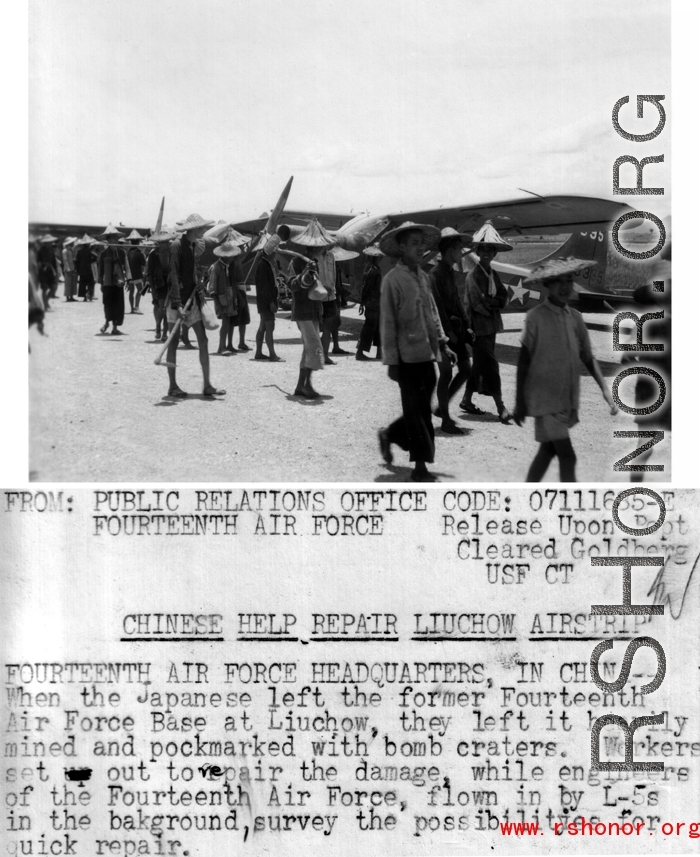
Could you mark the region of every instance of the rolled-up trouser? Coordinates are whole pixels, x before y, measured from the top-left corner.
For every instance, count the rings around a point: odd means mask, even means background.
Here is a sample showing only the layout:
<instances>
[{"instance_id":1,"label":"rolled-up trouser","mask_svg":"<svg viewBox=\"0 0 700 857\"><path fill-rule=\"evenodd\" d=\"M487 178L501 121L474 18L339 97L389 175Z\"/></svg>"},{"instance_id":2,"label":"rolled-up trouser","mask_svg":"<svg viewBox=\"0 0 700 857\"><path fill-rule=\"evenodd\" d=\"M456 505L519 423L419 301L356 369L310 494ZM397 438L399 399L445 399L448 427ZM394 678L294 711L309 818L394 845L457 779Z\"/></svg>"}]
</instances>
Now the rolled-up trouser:
<instances>
[{"instance_id":1,"label":"rolled-up trouser","mask_svg":"<svg viewBox=\"0 0 700 857\"><path fill-rule=\"evenodd\" d=\"M409 453L410 461L433 462L435 449L431 409L431 401L436 382L435 361L419 363L399 363L399 383L403 413L402 417L392 423L387 429L388 439Z\"/></svg>"},{"instance_id":2,"label":"rolled-up trouser","mask_svg":"<svg viewBox=\"0 0 700 857\"><path fill-rule=\"evenodd\" d=\"M300 365L302 369L318 370L324 368L325 361L322 344L320 336L320 326L318 320L297 320L296 323L301 334L303 343L303 350Z\"/></svg>"},{"instance_id":3,"label":"rolled-up trouser","mask_svg":"<svg viewBox=\"0 0 700 857\"><path fill-rule=\"evenodd\" d=\"M472 346L473 358L473 367L472 374L467 383L467 393L478 393L497 398L501 398L501 382L498 362L495 355L496 333L475 336L475 341Z\"/></svg>"},{"instance_id":4,"label":"rolled-up trouser","mask_svg":"<svg viewBox=\"0 0 700 857\"><path fill-rule=\"evenodd\" d=\"M358 350L365 352L369 351L373 345L380 346L380 340L379 325L380 313L379 308L365 307L365 319L362 327L358 344Z\"/></svg>"}]
</instances>

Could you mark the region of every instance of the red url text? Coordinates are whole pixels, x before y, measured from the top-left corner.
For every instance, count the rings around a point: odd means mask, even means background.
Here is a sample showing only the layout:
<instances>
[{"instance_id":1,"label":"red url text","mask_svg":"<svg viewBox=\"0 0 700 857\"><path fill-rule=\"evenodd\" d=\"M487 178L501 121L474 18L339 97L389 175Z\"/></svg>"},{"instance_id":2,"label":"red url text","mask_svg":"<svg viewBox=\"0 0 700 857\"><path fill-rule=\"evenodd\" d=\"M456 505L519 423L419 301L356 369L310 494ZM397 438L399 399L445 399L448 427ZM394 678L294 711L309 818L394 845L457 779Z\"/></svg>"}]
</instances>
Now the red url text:
<instances>
[{"instance_id":1,"label":"red url text","mask_svg":"<svg viewBox=\"0 0 700 857\"><path fill-rule=\"evenodd\" d=\"M566 824L557 821L554 825L554 834L558 836L566 835L573 836L636 836L645 835L643 831L645 827L645 822L589 822L582 817L580 821L570 822ZM690 838L700 838L700 822L677 822L673 823L667 822L661 825L660 832L662 836L686 836ZM526 836L540 835L539 822L500 822L500 831L503 835ZM648 835L654 835L652 831L648 831Z\"/></svg>"}]
</instances>

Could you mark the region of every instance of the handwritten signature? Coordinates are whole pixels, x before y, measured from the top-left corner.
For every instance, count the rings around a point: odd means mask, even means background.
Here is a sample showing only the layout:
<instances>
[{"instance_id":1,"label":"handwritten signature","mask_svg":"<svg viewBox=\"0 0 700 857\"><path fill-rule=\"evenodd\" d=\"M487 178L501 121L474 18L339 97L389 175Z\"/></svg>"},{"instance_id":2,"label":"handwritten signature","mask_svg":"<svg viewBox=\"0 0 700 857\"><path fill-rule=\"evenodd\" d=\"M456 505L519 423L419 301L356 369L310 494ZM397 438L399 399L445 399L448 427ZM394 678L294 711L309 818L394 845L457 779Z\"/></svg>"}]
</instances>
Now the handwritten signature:
<instances>
[{"instance_id":1,"label":"handwritten signature","mask_svg":"<svg viewBox=\"0 0 700 857\"><path fill-rule=\"evenodd\" d=\"M700 553L695 559L689 575L687 570L688 564L679 565L669 557L664 566L660 569L651 586L647 595L653 595L654 604L660 604L667 605L673 619L678 619L682 612L687 594L700 560Z\"/></svg>"}]
</instances>

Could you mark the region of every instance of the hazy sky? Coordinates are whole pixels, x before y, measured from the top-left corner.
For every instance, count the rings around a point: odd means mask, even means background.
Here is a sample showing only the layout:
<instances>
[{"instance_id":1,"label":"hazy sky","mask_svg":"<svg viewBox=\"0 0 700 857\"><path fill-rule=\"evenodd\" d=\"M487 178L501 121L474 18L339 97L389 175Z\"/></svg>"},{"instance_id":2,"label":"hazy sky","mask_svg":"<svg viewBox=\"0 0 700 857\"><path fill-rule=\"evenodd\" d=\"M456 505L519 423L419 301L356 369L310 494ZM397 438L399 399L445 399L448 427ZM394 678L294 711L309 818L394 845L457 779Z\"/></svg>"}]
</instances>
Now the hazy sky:
<instances>
[{"instance_id":1,"label":"hazy sky","mask_svg":"<svg viewBox=\"0 0 700 857\"><path fill-rule=\"evenodd\" d=\"M646 168L646 184L670 185L670 129L657 142L627 143L614 132L610 118L613 105L623 95L631 96L626 115L634 123L636 93L665 94L670 113L670 3L657 0L563 2L559 0L344 0L340 2L309 0L30 0L30 75L29 220L105 224L108 220L152 227L162 195L166 197L165 221L169 224L193 211L212 218L248 219L270 209L290 175L296 176L288 207L325 211L387 211L510 198L522 187L539 193L564 192L612 197L612 164L619 155L665 155L665 164ZM670 208L669 192L652 209L663 216ZM646 131L656 126L656 110L651 107Z\"/></svg>"}]
</instances>

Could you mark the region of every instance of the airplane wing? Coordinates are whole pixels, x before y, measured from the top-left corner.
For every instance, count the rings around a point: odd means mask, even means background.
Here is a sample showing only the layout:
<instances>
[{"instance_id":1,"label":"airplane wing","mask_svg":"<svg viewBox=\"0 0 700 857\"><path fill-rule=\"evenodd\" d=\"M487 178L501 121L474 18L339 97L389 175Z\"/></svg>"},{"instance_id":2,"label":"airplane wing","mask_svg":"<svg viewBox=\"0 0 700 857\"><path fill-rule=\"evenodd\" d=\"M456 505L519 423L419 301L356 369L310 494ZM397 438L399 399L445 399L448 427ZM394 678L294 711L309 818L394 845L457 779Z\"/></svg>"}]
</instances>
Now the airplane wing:
<instances>
[{"instance_id":1,"label":"airplane wing","mask_svg":"<svg viewBox=\"0 0 700 857\"><path fill-rule=\"evenodd\" d=\"M407 220L435 225L439 228L451 226L462 232L474 232L489 218L501 234L559 234L576 230L604 230L622 214L634 210L626 204L605 199L572 195L532 196L516 199L455 207L443 207L414 211L405 211L384 215L390 228ZM347 234L352 235L355 218L360 229L362 218L351 215L287 210L283 212L279 222L305 227L311 218L316 217L327 230L336 231L348 224ZM234 224L236 230L250 234L257 234L266 226L267 214L258 218ZM639 225L640 221L625 223L624 230Z\"/></svg>"},{"instance_id":2,"label":"airplane wing","mask_svg":"<svg viewBox=\"0 0 700 857\"><path fill-rule=\"evenodd\" d=\"M279 218L279 223L306 227L312 218L316 218L326 230L335 231L353 218L352 214L339 214L296 211L290 211L284 210ZM247 234L258 235L265 227L268 220L268 215L264 215L259 218L232 224L236 230Z\"/></svg>"},{"instance_id":3,"label":"airplane wing","mask_svg":"<svg viewBox=\"0 0 700 857\"><path fill-rule=\"evenodd\" d=\"M600 313L611 312L615 312L623 310L635 309L634 301L630 295L615 294L613 293L592 292L579 288L577 291L576 300L571 304L582 312L595 312Z\"/></svg>"},{"instance_id":4,"label":"airplane wing","mask_svg":"<svg viewBox=\"0 0 700 857\"><path fill-rule=\"evenodd\" d=\"M461 231L474 232L489 218L500 233L506 235L510 232L523 233L557 234L578 229L605 229L622 214L633 210L625 204L605 199L582 196L534 196L503 201L464 206L400 212L388 215L393 227L407 220L434 225L440 228L451 226Z\"/></svg>"}]
</instances>

